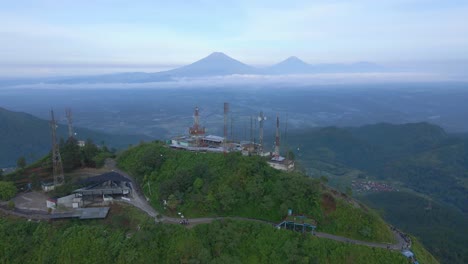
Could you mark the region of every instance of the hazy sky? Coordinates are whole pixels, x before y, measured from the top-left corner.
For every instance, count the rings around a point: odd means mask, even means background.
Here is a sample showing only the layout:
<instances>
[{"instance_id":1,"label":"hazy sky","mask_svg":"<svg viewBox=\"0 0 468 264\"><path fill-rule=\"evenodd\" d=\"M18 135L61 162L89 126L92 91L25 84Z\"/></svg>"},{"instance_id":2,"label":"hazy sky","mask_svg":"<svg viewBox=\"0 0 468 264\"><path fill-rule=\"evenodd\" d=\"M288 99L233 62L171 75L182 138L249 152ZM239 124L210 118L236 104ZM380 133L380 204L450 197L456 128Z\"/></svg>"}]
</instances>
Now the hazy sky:
<instances>
[{"instance_id":1,"label":"hazy sky","mask_svg":"<svg viewBox=\"0 0 468 264\"><path fill-rule=\"evenodd\" d=\"M91 65L96 68L113 67L121 69L134 68L159 69L169 68L194 61L214 51L221 51L250 65L263 65L277 62L291 55L297 56L310 63L368 61L386 64L402 64L407 62L423 64L428 63L441 64L468 61L468 0L342 0L269 1L183 1L57 0L20 0L14 1L0 0L0 72L17 67L32 67L48 65L56 67L69 68Z\"/></svg>"}]
</instances>

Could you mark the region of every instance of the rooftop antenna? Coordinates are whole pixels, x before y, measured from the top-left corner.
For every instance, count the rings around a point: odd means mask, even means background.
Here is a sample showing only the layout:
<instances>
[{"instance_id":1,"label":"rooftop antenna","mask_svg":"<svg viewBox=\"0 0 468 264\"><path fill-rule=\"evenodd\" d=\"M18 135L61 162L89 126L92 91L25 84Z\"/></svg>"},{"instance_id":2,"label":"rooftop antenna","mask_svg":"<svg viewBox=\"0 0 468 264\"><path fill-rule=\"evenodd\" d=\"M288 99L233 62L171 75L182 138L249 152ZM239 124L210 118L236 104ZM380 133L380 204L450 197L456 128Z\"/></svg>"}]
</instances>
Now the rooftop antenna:
<instances>
[{"instance_id":1,"label":"rooftop antenna","mask_svg":"<svg viewBox=\"0 0 468 264\"><path fill-rule=\"evenodd\" d=\"M274 157L277 159L279 159L280 153L280 140L279 123L279 117L277 114L276 127L276 131L275 144Z\"/></svg>"},{"instance_id":2,"label":"rooftop antenna","mask_svg":"<svg viewBox=\"0 0 468 264\"><path fill-rule=\"evenodd\" d=\"M68 126L68 138L73 138L74 136L72 122L72 113L70 108L67 108L65 109L66 115Z\"/></svg>"},{"instance_id":3,"label":"rooftop antenna","mask_svg":"<svg viewBox=\"0 0 468 264\"><path fill-rule=\"evenodd\" d=\"M51 110L51 119L50 123L52 138L52 164L53 168L54 186L55 187L62 185L64 182L63 164L62 163L59 147L57 143L56 133L57 123L55 119L53 110Z\"/></svg>"},{"instance_id":4,"label":"rooftop antenna","mask_svg":"<svg viewBox=\"0 0 468 264\"><path fill-rule=\"evenodd\" d=\"M263 128L264 122L266 119L262 111L261 111L258 117L259 125L259 153L262 154L263 152Z\"/></svg>"},{"instance_id":5,"label":"rooftop antenna","mask_svg":"<svg viewBox=\"0 0 468 264\"><path fill-rule=\"evenodd\" d=\"M226 153L227 147L227 118L229 110L229 105L226 101L224 104L224 153Z\"/></svg>"}]
</instances>

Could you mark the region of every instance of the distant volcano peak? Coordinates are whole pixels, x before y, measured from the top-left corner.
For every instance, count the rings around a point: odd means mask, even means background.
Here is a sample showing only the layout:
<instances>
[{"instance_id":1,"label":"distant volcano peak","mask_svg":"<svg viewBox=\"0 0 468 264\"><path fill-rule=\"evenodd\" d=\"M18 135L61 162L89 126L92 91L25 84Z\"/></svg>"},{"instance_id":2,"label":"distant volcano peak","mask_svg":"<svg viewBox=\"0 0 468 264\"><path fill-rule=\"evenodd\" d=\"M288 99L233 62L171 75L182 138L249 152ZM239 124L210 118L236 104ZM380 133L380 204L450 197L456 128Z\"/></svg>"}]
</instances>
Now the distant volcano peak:
<instances>
[{"instance_id":1,"label":"distant volcano peak","mask_svg":"<svg viewBox=\"0 0 468 264\"><path fill-rule=\"evenodd\" d=\"M307 64L307 63L295 56L291 56L289 57L283 61L279 63L294 63L303 64Z\"/></svg>"}]
</instances>

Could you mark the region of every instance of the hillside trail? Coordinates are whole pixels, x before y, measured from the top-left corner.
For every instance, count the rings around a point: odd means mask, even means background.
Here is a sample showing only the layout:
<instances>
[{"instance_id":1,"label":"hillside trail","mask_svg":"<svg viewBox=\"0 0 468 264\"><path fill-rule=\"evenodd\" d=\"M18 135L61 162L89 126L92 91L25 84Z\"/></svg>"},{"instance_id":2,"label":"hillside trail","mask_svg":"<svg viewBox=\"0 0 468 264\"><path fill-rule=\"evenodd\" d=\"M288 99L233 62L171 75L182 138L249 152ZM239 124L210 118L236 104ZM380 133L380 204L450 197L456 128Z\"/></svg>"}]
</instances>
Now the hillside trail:
<instances>
[{"instance_id":1,"label":"hillside trail","mask_svg":"<svg viewBox=\"0 0 468 264\"><path fill-rule=\"evenodd\" d=\"M139 186L133 178L125 172L117 168L115 160L107 159L105 163L105 167L110 170L117 172L130 180L134 191L133 199L125 202L130 204L144 211L157 222L176 224L181 224L182 219L162 215L155 210L149 203L149 199L144 195ZM331 240L359 245L363 245L375 248L380 248L392 250L402 250L411 246L405 241L402 233L396 230L392 230L392 231L397 242L393 244L372 242L352 239L345 237L322 232L314 232L313 235L320 238L331 239ZM276 227L277 224L270 222L256 219L240 217L205 217L203 218L192 218L188 220L190 224L186 225L189 228L197 225L210 223L217 220L230 219L257 222L268 224Z\"/></svg>"}]
</instances>

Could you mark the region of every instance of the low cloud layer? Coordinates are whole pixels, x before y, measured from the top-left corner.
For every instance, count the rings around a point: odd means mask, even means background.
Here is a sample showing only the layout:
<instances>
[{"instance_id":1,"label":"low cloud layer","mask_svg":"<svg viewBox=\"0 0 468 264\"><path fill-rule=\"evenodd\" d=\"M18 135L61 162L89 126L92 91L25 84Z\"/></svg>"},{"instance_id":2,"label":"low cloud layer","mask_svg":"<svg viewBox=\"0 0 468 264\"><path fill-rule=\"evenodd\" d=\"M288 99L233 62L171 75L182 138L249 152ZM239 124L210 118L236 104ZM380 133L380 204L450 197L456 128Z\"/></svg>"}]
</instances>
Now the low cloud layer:
<instances>
[{"instance_id":1,"label":"low cloud layer","mask_svg":"<svg viewBox=\"0 0 468 264\"><path fill-rule=\"evenodd\" d=\"M3 87L7 88L46 89L130 89L134 88L145 89L170 89L177 88L181 89L202 88L223 88L242 89L242 87L271 88L295 87L299 88L317 85L382 83L434 82L455 81L468 81L467 79L444 75L431 73L405 72L396 72L394 73L341 73L306 74L284 75L234 75L207 77L185 78L180 78L173 81L167 82L137 83L99 83L91 84L87 83L77 84L50 84L46 83L17 85Z\"/></svg>"}]
</instances>

